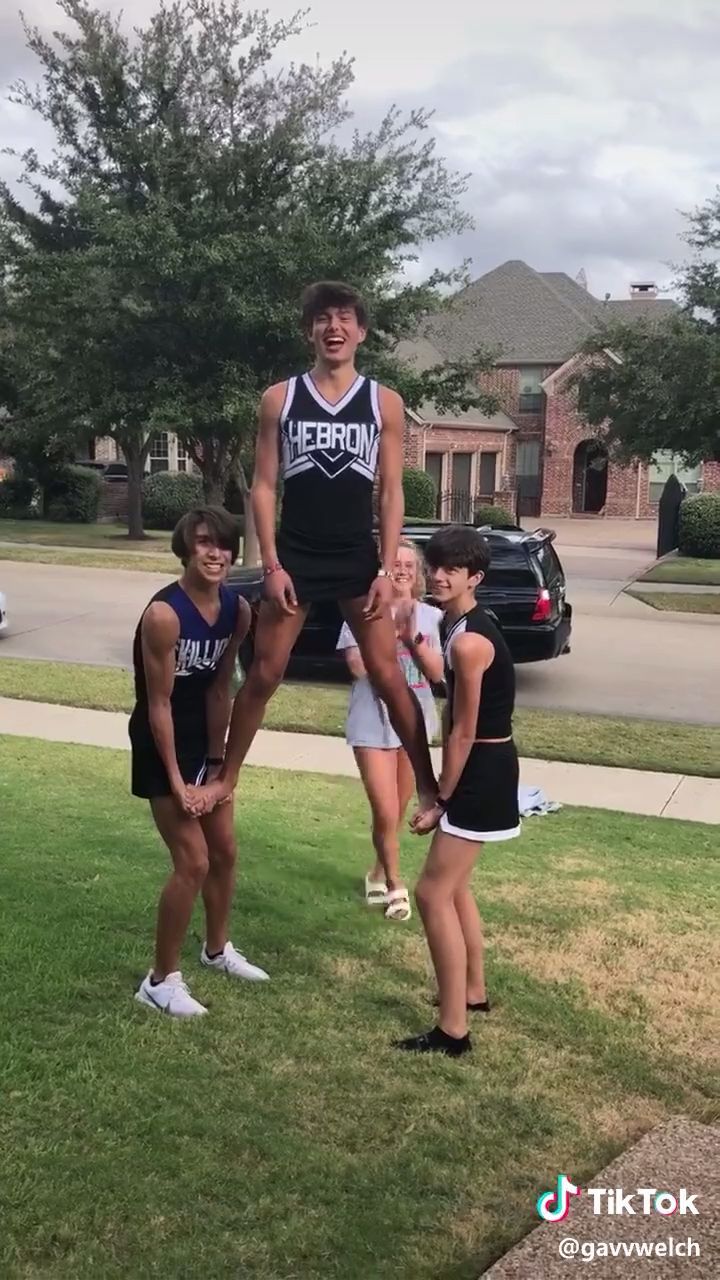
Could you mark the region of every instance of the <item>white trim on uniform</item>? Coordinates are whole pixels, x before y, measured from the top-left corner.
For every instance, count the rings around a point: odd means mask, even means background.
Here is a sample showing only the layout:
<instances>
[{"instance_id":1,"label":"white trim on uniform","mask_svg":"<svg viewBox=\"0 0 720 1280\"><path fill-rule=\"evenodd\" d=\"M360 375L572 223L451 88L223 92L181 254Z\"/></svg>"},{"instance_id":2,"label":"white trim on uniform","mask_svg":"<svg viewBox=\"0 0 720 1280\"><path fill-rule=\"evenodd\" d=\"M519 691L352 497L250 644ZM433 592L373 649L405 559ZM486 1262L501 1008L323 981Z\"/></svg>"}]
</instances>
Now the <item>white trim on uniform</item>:
<instances>
[{"instance_id":1,"label":"white trim on uniform","mask_svg":"<svg viewBox=\"0 0 720 1280\"><path fill-rule=\"evenodd\" d=\"M362 475L371 481L374 481L376 468L372 467L368 467L359 461L350 462L350 469L354 470Z\"/></svg>"},{"instance_id":2,"label":"white trim on uniform","mask_svg":"<svg viewBox=\"0 0 720 1280\"><path fill-rule=\"evenodd\" d=\"M442 814L439 825L440 830L447 834L463 839L480 843L506 841L521 835L521 823L514 828L488 832L476 832L454 826L449 822L446 813Z\"/></svg>"},{"instance_id":3,"label":"white trim on uniform","mask_svg":"<svg viewBox=\"0 0 720 1280\"><path fill-rule=\"evenodd\" d=\"M334 416L347 406L363 384L365 380L364 375L358 374L353 384L339 401L334 404L326 400L315 384L309 372L303 375L303 381L309 393L320 407L326 410Z\"/></svg>"},{"instance_id":4,"label":"white trim on uniform","mask_svg":"<svg viewBox=\"0 0 720 1280\"><path fill-rule=\"evenodd\" d=\"M279 420L279 424L281 428L285 424L296 389L297 378L294 376L288 379L285 397Z\"/></svg>"},{"instance_id":5,"label":"white trim on uniform","mask_svg":"<svg viewBox=\"0 0 720 1280\"><path fill-rule=\"evenodd\" d=\"M443 645L443 657L450 670L453 670L452 655L452 645L457 636L465 632L467 625L467 619L468 615L464 614L452 624L445 637Z\"/></svg>"},{"instance_id":6,"label":"white trim on uniform","mask_svg":"<svg viewBox=\"0 0 720 1280\"><path fill-rule=\"evenodd\" d=\"M315 463L305 455L299 459L284 470L284 478L287 479L302 472L313 469Z\"/></svg>"},{"instance_id":7,"label":"white trim on uniform","mask_svg":"<svg viewBox=\"0 0 720 1280\"><path fill-rule=\"evenodd\" d=\"M382 417L379 399L379 384L374 380L370 380L370 390L371 404L376 423L379 431L382 430Z\"/></svg>"}]
</instances>

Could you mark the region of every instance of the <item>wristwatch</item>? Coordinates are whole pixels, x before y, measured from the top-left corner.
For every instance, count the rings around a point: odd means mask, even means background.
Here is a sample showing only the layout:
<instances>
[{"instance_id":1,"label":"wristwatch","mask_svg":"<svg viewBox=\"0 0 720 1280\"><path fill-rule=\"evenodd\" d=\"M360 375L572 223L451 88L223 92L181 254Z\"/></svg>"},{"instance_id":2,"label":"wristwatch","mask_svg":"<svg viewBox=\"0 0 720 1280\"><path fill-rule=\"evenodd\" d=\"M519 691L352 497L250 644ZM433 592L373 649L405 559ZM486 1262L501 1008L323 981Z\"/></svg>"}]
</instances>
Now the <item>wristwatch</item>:
<instances>
[{"instance_id":1,"label":"wristwatch","mask_svg":"<svg viewBox=\"0 0 720 1280\"><path fill-rule=\"evenodd\" d=\"M438 793L435 803L436 807L440 809L444 812L447 810L448 804L449 802L445 799Z\"/></svg>"},{"instance_id":2,"label":"wristwatch","mask_svg":"<svg viewBox=\"0 0 720 1280\"><path fill-rule=\"evenodd\" d=\"M218 767L224 765L224 757L207 757L206 762L207 766L212 767Z\"/></svg>"},{"instance_id":3,"label":"wristwatch","mask_svg":"<svg viewBox=\"0 0 720 1280\"><path fill-rule=\"evenodd\" d=\"M417 646L424 641L425 637L421 631L418 631L413 637L413 645Z\"/></svg>"},{"instance_id":4,"label":"wristwatch","mask_svg":"<svg viewBox=\"0 0 720 1280\"><path fill-rule=\"evenodd\" d=\"M376 577L381 578L386 578L393 579L393 572L384 568L385 567L379 567Z\"/></svg>"}]
</instances>

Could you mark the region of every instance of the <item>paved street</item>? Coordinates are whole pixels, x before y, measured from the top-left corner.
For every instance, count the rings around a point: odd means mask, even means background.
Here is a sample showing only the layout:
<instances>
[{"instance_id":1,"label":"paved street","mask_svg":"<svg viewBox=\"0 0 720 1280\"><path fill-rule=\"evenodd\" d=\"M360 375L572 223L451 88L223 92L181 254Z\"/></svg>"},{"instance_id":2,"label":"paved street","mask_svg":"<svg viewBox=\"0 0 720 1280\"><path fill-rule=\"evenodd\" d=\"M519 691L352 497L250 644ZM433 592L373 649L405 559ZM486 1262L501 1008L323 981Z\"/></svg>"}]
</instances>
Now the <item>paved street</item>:
<instances>
[{"instance_id":1,"label":"paved street","mask_svg":"<svg viewBox=\"0 0 720 1280\"><path fill-rule=\"evenodd\" d=\"M616 713L720 724L720 695L717 691L720 662L720 621L710 616L661 614L619 593L629 578L654 558L654 525L622 521L607 525L581 521L547 521L558 531L557 546L568 577L568 596L574 608L573 653L554 662L517 668L519 704L575 711ZM132 634L138 615L152 592L168 580L165 576L134 572L81 569L0 561L0 588L7 593L11 628L0 641L0 655L119 665L130 664Z\"/></svg>"}]
</instances>

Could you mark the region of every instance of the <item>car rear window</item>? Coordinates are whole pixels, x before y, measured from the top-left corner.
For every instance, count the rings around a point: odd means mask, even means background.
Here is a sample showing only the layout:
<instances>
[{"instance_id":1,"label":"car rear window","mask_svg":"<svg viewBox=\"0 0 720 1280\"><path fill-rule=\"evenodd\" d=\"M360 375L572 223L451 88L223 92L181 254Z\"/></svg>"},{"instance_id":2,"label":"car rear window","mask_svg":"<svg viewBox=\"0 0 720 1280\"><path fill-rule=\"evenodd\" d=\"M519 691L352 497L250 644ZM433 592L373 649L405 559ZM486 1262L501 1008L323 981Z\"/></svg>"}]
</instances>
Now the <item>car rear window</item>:
<instances>
[{"instance_id":1,"label":"car rear window","mask_svg":"<svg viewBox=\"0 0 720 1280\"><path fill-rule=\"evenodd\" d=\"M546 584L550 588L562 583L564 579L563 572L558 557L550 544L546 543L541 546L536 552L537 558L541 567Z\"/></svg>"},{"instance_id":2,"label":"car rear window","mask_svg":"<svg viewBox=\"0 0 720 1280\"><path fill-rule=\"evenodd\" d=\"M536 586L537 582L525 550L520 545L499 541L491 543L491 563L484 583L488 588L503 589L511 587L529 587Z\"/></svg>"}]
</instances>

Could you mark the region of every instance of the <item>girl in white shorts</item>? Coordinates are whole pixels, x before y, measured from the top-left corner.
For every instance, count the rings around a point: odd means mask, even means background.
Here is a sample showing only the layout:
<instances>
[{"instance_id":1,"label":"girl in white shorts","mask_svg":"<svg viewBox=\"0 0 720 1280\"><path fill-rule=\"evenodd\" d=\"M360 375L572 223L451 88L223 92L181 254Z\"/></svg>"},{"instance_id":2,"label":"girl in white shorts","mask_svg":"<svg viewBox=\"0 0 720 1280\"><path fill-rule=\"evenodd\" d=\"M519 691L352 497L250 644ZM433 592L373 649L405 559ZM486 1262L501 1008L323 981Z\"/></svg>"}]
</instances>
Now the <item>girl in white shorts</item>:
<instances>
[{"instance_id":1,"label":"girl in white shorts","mask_svg":"<svg viewBox=\"0 0 720 1280\"><path fill-rule=\"evenodd\" d=\"M353 750L372 811L372 837L376 855L375 867L365 878L365 898L368 906L382 905L387 919L398 921L410 920L411 910L408 892L399 874L399 831L414 788L413 768L389 720L387 708L375 692L367 676L354 636L345 622L340 633L336 648L343 650L354 680L346 725L346 739ZM399 545L393 578L394 601L393 612L396 628L398 661L422 709L429 741L438 736L438 721L432 687L443 679L443 661L439 634L440 610L422 601L426 586L419 552L412 542L403 540Z\"/></svg>"}]
</instances>

